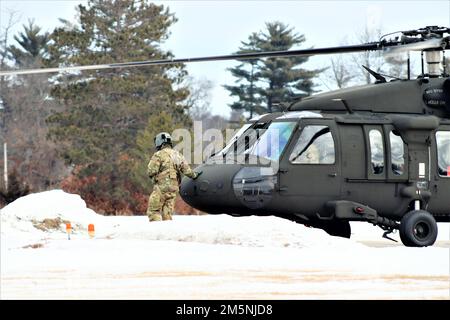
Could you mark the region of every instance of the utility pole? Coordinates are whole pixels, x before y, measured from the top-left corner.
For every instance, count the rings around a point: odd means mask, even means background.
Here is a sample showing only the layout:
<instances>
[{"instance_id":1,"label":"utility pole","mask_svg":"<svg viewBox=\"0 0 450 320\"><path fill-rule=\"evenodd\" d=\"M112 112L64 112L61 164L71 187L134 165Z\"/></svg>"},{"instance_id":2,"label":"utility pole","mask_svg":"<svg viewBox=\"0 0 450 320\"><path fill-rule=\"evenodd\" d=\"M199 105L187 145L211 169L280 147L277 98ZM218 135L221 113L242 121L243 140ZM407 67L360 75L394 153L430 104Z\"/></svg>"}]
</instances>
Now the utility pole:
<instances>
[{"instance_id":1,"label":"utility pole","mask_svg":"<svg viewBox=\"0 0 450 320\"><path fill-rule=\"evenodd\" d=\"M5 139L4 142L4 182L5 192L9 191L8 190L8 177L7 154L7 149L6 134L4 134L3 138ZM2 129L5 130L5 110L4 106L3 101L0 96L0 110L3 111L3 124Z\"/></svg>"},{"instance_id":2,"label":"utility pole","mask_svg":"<svg viewBox=\"0 0 450 320\"><path fill-rule=\"evenodd\" d=\"M8 174L7 169L8 171L7 160L7 143L5 140L4 145L4 174L5 192L9 191L8 190Z\"/></svg>"}]
</instances>

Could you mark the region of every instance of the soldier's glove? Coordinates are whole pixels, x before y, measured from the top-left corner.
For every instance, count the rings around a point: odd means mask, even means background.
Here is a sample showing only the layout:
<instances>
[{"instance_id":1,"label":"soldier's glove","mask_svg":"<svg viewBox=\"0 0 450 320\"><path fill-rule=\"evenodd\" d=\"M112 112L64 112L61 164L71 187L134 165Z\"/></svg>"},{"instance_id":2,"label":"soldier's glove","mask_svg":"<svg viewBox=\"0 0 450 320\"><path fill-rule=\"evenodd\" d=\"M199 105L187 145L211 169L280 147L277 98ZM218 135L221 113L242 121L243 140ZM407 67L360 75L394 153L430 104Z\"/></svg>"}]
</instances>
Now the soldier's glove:
<instances>
[{"instance_id":1,"label":"soldier's glove","mask_svg":"<svg viewBox=\"0 0 450 320\"><path fill-rule=\"evenodd\" d=\"M192 179L196 180L203 172L204 171L198 171L200 172L196 172L196 176Z\"/></svg>"}]
</instances>

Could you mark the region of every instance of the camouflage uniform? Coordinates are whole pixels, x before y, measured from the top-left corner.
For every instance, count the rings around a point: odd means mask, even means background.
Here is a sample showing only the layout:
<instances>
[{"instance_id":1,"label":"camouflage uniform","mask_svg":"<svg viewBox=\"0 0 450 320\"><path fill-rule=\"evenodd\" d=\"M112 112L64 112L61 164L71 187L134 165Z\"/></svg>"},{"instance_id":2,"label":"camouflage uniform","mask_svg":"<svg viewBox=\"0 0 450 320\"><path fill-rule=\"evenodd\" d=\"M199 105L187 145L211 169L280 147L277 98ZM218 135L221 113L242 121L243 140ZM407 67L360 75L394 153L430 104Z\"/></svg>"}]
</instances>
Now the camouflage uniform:
<instances>
[{"instance_id":1,"label":"camouflage uniform","mask_svg":"<svg viewBox=\"0 0 450 320\"><path fill-rule=\"evenodd\" d=\"M197 178L197 173L192 170L183 156L177 151L166 145L161 150L156 152L151 159L148 165L148 174L154 185L153 191L149 197L147 213L150 221L171 220L177 194L179 190L179 184L181 180L181 173L193 179Z\"/></svg>"}]
</instances>

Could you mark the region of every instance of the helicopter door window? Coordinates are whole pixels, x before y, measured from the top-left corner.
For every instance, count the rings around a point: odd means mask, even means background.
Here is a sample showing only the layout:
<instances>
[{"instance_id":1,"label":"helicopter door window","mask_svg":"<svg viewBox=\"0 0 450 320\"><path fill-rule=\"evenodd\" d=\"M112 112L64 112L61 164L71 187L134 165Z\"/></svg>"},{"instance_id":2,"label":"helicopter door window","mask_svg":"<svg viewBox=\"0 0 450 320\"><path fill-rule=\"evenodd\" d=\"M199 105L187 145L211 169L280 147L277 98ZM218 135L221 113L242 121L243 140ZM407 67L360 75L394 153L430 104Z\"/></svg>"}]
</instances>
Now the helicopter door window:
<instances>
[{"instance_id":1,"label":"helicopter door window","mask_svg":"<svg viewBox=\"0 0 450 320\"><path fill-rule=\"evenodd\" d=\"M391 156L391 164L394 175L403 175L405 171L405 161L404 156L405 152L404 147L404 143L400 135L395 131L390 131L389 138L390 138Z\"/></svg>"},{"instance_id":2,"label":"helicopter door window","mask_svg":"<svg viewBox=\"0 0 450 320\"><path fill-rule=\"evenodd\" d=\"M289 158L290 162L296 164L335 164L335 144L331 133L329 127L326 126L310 125L309 126L305 126Z\"/></svg>"},{"instance_id":3,"label":"helicopter door window","mask_svg":"<svg viewBox=\"0 0 450 320\"><path fill-rule=\"evenodd\" d=\"M450 177L450 131L438 131L436 134L437 151L438 159L438 166L439 176Z\"/></svg>"},{"instance_id":4,"label":"helicopter door window","mask_svg":"<svg viewBox=\"0 0 450 320\"><path fill-rule=\"evenodd\" d=\"M370 150L371 157L372 173L377 175L383 173L385 164L384 163L384 147L382 134L379 130L370 130L369 134Z\"/></svg>"}]
</instances>

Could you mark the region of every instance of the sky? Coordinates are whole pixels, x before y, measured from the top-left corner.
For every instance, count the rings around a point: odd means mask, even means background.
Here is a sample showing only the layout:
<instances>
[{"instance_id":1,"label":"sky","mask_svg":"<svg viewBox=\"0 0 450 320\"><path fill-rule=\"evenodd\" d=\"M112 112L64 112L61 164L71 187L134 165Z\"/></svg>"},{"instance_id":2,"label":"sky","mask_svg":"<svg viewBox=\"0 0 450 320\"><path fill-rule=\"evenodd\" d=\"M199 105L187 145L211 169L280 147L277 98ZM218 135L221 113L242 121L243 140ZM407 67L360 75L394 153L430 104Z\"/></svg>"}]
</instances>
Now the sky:
<instances>
[{"instance_id":1,"label":"sky","mask_svg":"<svg viewBox=\"0 0 450 320\"><path fill-rule=\"evenodd\" d=\"M162 47L173 52L177 58L227 54L237 51L241 41L245 41L252 32L263 30L265 22L280 21L289 25L297 32L305 35L306 40L301 47L323 47L340 45L345 41L356 45L356 35L366 28L373 29L380 28L386 33L402 30L410 30L432 25L450 26L450 1L284 1L240 1L236 0L220 1L173 1L153 1L168 6L179 20L171 29L171 36ZM60 24L58 18L74 20L76 12L75 7L78 3L84 3L88 1L56 0L0 0L0 27L5 28L10 11L16 11L20 19L12 32L20 31L22 24L32 19L45 30L51 31ZM237 64L232 61L219 62L193 63L186 66L190 74L197 79L206 79L212 81L214 86L211 92L212 113L228 116L230 111L228 105L233 101L222 86L233 83L234 79L226 69ZM304 67L312 69L330 65L330 57L311 57ZM323 83L317 82L319 90L327 90Z\"/></svg>"}]
</instances>

